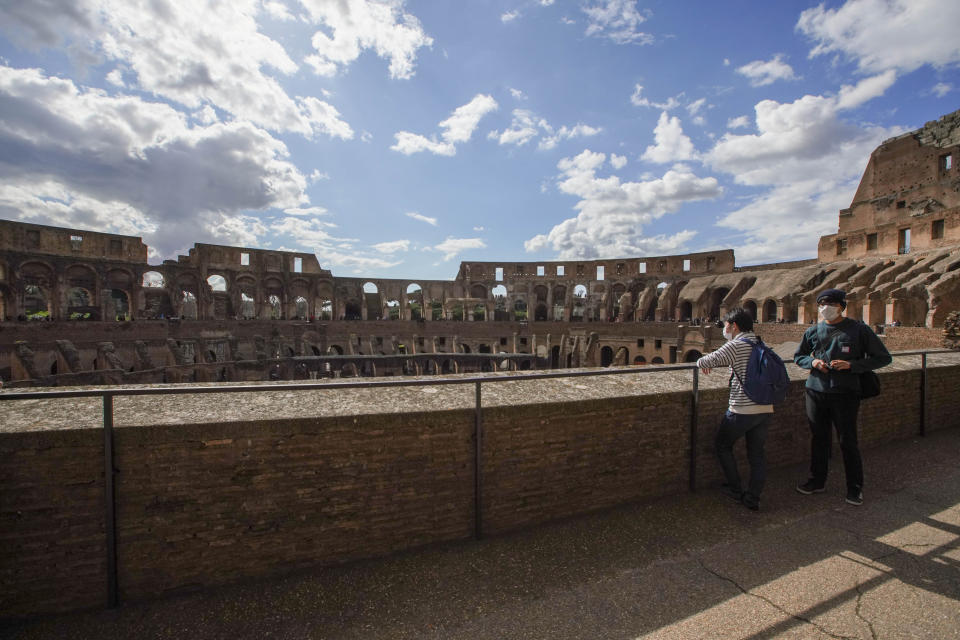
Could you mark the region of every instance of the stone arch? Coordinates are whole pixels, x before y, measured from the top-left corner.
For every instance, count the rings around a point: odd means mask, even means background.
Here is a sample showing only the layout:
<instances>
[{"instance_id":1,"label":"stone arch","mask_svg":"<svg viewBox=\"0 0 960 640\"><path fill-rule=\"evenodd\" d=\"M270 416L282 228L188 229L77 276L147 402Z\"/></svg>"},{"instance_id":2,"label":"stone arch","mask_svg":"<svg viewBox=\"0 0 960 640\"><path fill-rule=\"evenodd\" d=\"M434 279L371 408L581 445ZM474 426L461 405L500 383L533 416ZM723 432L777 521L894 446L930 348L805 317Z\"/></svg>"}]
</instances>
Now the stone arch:
<instances>
[{"instance_id":1,"label":"stone arch","mask_svg":"<svg viewBox=\"0 0 960 640\"><path fill-rule=\"evenodd\" d=\"M132 303L135 299L134 284L136 280L134 273L129 270L120 268L111 268L106 275L106 287L107 319L118 319L129 320L133 315L134 307Z\"/></svg>"},{"instance_id":2,"label":"stone arch","mask_svg":"<svg viewBox=\"0 0 960 640\"><path fill-rule=\"evenodd\" d=\"M283 307L286 293L283 282L278 277L268 277L263 282L262 288L264 295L261 305L261 309L260 318L266 320L283 320L285 316Z\"/></svg>"},{"instance_id":3,"label":"stone arch","mask_svg":"<svg viewBox=\"0 0 960 640\"><path fill-rule=\"evenodd\" d=\"M743 302L743 307L750 315L754 321L757 321L757 306L755 301L751 300L747 300Z\"/></svg>"},{"instance_id":4,"label":"stone arch","mask_svg":"<svg viewBox=\"0 0 960 640\"><path fill-rule=\"evenodd\" d=\"M19 271L23 285L20 293L22 297L21 314L28 319L40 320L50 318L54 315L53 297L54 271L50 265L43 261L35 260L21 264Z\"/></svg>"},{"instance_id":5,"label":"stone arch","mask_svg":"<svg viewBox=\"0 0 960 640\"><path fill-rule=\"evenodd\" d=\"M585 316L588 291L587 287L582 284L577 284L573 290L573 304L571 314L571 320L576 321L583 321Z\"/></svg>"},{"instance_id":6,"label":"stone arch","mask_svg":"<svg viewBox=\"0 0 960 640\"><path fill-rule=\"evenodd\" d=\"M548 320L548 312L547 307L545 303L541 303L536 306L534 313L534 321L544 321Z\"/></svg>"},{"instance_id":7,"label":"stone arch","mask_svg":"<svg viewBox=\"0 0 960 640\"><path fill-rule=\"evenodd\" d=\"M181 316L183 319L196 320L198 317L198 300L196 294L184 288L181 292Z\"/></svg>"},{"instance_id":8,"label":"stone arch","mask_svg":"<svg viewBox=\"0 0 960 640\"><path fill-rule=\"evenodd\" d=\"M703 354L699 351L695 349L691 349L686 352L683 357L683 362L689 363L696 362Z\"/></svg>"},{"instance_id":9,"label":"stone arch","mask_svg":"<svg viewBox=\"0 0 960 640\"><path fill-rule=\"evenodd\" d=\"M762 322L776 322L777 318L777 303L772 299L768 299L763 303L762 312Z\"/></svg>"},{"instance_id":10,"label":"stone arch","mask_svg":"<svg viewBox=\"0 0 960 640\"><path fill-rule=\"evenodd\" d=\"M330 344L327 348L327 355L343 355L344 349L340 345L334 344Z\"/></svg>"},{"instance_id":11,"label":"stone arch","mask_svg":"<svg viewBox=\"0 0 960 640\"><path fill-rule=\"evenodd\" d=\"M425 318L424 303L424 295L422 286L417 283L410 283L406 288L406 318L412 320L420 320Z\"/></svg>"},{"instance_id":12,"label":"stone arch","mask_svg":"<svg viewBox=\"0 0 960 640\"><path fill-rule=\"evenodd\" d=\"M688 321L692 320L692 304L689 300L685 300L680 302L677 308L677 320L681 322Z\"/></svg>"},{"instance_id":13,"label":"stone arch","mask_svg":"<svg viewBox=\"0 0 960 640\"><path fill-rule=\"evenodd\" d=\"M559 368L560 364L560 345L554 345L550 351L550 368L555 369Z\"/></svg>"},{"instance_id":14,"label":"stone arch","mask_svg":"<svg viewBox=\"0 0 960 640\"><path fill-rule=\"evenodd\" d=\"M473 313L473 317L474 321L484 321L486 318L486 307L482 304L478 304L474 306Z\"/></svg>"},{"instance_id":15,"label":"stone arch","mask_svg":"<svg viewBox=\"0 0 960 640\"><path fill-rule=\"evenodd\" d=\"M366 313L366 319L371 320L381 320L382 310L381 298L379 289L375 283L371 281L367 281L362 286L364 306Z\"/></svg>"},{"instance_id":16,"label":"stone arch","mask_svg":"<svg viewBox=\"0 0 960 640\"><path fill-rule=\"evenodd\" d=\"M298 320L307 320L309 315L309 305L307 299L301 295L295 298L294 303L294 317Z\"/></svg>"},{"instance_id":17,"label":"stone arch","mask_svg":"<svg viewBox=\"0 0 960 640\"><path fill-rule=\"evenodd\" d=\"M614 352L611 346L605 346L601 348L600 359L600 367L608 367L612 364L614 357Z\"/></svg>"},{"instance_id":18,"label":"stone arch","mask_svg":"<svg viewBox=\"0 0 960 640\"><path fill-rule=\"evenodd\" d=\"M651 364L664 364L664 360L661 357L657 356L659 357L655 357L651 360Z\"/></svg>"},{"instance_id":19,"label":"stone arch","mask_svg":"<svg viewBox=\"0 0 960 640\"><path fill-rule=\"evenodd\" d=\"M363 309L362 302L354 297L349 299L344 302L344 320L361 320L362 318Z\"/></svg>"},{"instance_id":20,"label":"stone arch","mask_svg":"<svg viewBox=\"0 0 960 640\"><path fill-rule=\"evenodd\" d=\"M480 284L473 284L470 289L470 297L478 299L487 299L487 289L484 285Z\"/></svg>"},{"instance_id":21,"label":"stone arch","mask_svg":"<svg viewBox=\"0 0 960 640\"><path fill-rule=\"evenodd\" d=\"M207 279L207 283L212 293L227 292L227 282L225 277L219 274L212 274Z\"/></svg>"},{"instance_id":22,"label":"stone arch","mask_svg":"<svg viewBox=\"0 0 960 640\"><path fill-rule=\"evenodd\" d=\"M527 320L528 314L527 303L525 299L521 297L516 299L514 302L513 314L516 321Z\"/></svg>"},{"instance_id":23,"label":"stone arch","mask_svg":"<svg viewBox=\"0 0 960 640\"><path fill-rule=\"evenodd\" d=\"M644 365L646 364L646 360L644 356L643 355L639 355L634 358L633 363L635 365Z\"/></svg>"},{"instance_id":24,"label":"stone arch","mask_svg":"<svg viewBox=\"0 0 960 640\"><path fill-rule=\"evenodd\" d=\"M553 292L553 319L560 321L564 320L565 309L566 305L566 286L560 285L554 287Z\"/></svg>"},{"instance_id":25,"label":"stone arch","mask_svg":"<svg viewBox=\"0 0 960 640\"><path fill-rule=\"evenodd\" d=\"M623 284L618 282L611 286L609 300L610 300L609 307L610 317L615 318L620 317L621 313L621 299L626 291L626 286Z\"/></svg>"},{"instance_id":26,"label":"stone arch","mask_svg":"<svg viewBox=\"0 0 960 640\"><path fill-rule=\"evenodd\" d=\"M85 288L77 286L71 286L67 289L66 296L66 307L64 317L70 320L99 320L99 308L94 304L95 301L92 292Z\"/></svg>"},{"instance_id":27,"label":"stone arch","mask_svg":"<svg viewBox=\"0 0 960 640\"><path fill-rule=\"evenodd\" d=\"M709 321L713 322L719 320L721 313L721 306L723 301L730 292L729 288L723 287L711 290L708 302L707 315Z\"/></svg>"},{"instance_id":28,"label":"stone arch","mask_svg":"<svg viewBox=\"0 0 960 640\"><path fill-rule=\"evenodd\" d=\"M499 321L504 320L510 320L510 315L506 310L507 298L507 290L505 286L501 284L492 288L490 292L494 299L494 319Z\"/></svg>"}]
</instances>

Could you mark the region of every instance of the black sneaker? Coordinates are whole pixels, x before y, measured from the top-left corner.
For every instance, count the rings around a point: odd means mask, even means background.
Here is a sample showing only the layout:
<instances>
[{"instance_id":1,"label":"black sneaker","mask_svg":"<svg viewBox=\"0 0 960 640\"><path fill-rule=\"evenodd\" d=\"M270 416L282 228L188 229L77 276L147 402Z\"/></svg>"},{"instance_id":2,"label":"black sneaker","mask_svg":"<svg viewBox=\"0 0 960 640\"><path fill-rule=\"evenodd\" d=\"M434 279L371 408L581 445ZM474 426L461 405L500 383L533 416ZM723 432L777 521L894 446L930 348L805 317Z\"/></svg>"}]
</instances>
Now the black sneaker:
<instances>
[{"instance_id":1,"label":"black sneaker","mask_svg":"<svg viewBox=\"0 0 960 640\"><path fill-rule=\"evenodd\" d=\"M748 492L744 492L741 500L742 504L752 511L759 511L759 498Z\"/></svg>"},{"instance_id":2,"label":"black sneaker","mask_svg":"<svg viewBox=\"0 0 960 640\"><path fill-rule=\"evenodd\" d=\"M805 495L810 495L816 493L821 493L825 491L825 486L816 483L813 479L809 479L804 483L796 487L796 491Z\"/></svg>"},{"instance_id":3,"label":"black sneaker","mask_svg":"<svg viewBox=\"0 0 960 640\"><path fill-rule=\"evenodd\" d=\"M847 493L846 499L845 501L849 504L856 506L861 506L863 503L863 495L861 489L850 489Z\"/></svg>"},{"instance_id":4,"label":"black sneaker","mask_svg":"<svg viewBox=\"0 0 960 640\"><path fill-rule=\"evenodd\" d=\"M721 490L725 495L738 502L742 500L744 493L742 490L731 487L728 483L724 483L721 488Z\"/></svg>"}]
</instances>

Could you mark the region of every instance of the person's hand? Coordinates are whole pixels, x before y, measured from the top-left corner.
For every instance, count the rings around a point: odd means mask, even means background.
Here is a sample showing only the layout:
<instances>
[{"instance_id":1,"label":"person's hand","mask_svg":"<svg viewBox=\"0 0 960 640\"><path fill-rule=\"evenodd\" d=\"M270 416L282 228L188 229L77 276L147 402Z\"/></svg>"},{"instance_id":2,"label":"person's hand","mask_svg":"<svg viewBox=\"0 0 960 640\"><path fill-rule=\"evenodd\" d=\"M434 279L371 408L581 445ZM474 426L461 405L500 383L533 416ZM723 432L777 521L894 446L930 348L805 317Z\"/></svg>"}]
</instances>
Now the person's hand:
<instances>
[{"instance_id":1,"label":"person's hand","mask_svg":"<svg viewBox=\"0 0 960 640\"><path fill-rule=\"evenodd\" d=\"M849 370L851 367L850 362L845 360L833 360L830 364L831 367L836 370Z\"/></svg>"},{"instance_id":2,"label":"person's hand","mask_svg":"<svg viewBox=\"0 0 960 640\"><path fill-rule=\"evenodd\" d=\"M825 373L830 370L830 365L821 359L814 359L812 363L812 367L820 371Z\"/></svg>"},{"instance_id":3,"label":"person's hand","mask_svg":"<svg viewBox=\"0 0 960 640\"><path fill-rule=\"evenodd\" d=\"M710 368L701 368L701 372L705 375L707 375L711 373L712 369Z\"/></svg>"}]
</instances>

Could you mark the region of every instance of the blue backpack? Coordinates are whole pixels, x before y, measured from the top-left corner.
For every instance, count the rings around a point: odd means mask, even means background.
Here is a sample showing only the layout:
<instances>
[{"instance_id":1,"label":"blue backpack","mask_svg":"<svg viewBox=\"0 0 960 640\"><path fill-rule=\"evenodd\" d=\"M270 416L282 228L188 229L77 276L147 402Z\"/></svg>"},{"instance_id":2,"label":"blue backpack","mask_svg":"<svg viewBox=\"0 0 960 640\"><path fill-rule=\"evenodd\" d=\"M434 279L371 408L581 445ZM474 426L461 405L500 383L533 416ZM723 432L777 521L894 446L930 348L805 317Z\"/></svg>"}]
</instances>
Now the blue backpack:
<instances>
[{"instance_id":1,"label":"blue backpack","mask_svg":"<svg viewBox=\"0 0 960 640\"><path fill-rule=\"evenodd\" d=\"M760 339L755 343L745 338L737 338L741 341L750 344L753 348L747 363L745 380L737 376L743 390L750 400L758 404L780 404L784 399L790 382L782 359ZM732 367L730 369L737 375Z\"/></svg>"}]
</instances>

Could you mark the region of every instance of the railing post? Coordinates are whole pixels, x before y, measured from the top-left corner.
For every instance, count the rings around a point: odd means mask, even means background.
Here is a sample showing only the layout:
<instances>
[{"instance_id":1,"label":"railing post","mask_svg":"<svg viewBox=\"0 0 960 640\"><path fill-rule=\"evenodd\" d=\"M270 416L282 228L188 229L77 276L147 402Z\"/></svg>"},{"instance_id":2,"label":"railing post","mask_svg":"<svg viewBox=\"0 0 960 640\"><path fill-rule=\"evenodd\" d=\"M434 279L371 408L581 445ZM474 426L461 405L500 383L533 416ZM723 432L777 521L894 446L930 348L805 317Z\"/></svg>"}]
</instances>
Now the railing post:
<instances>
[{"instance_id":1,"label":"railing post","mask_svg":"<svg viewBox=\"0 0 960 640\"><path fill-rule=\"evenodd\" d=\"M117 554L116 543L115 492L114 437L113 394L109 393L102 394L103 410L104 466L105 480L105 515L106 549L107 593L107 603L109 608L115 608L118 604Z\"/></svg>"},{"instance_id":2,"label":"railing post","mask_svg":"<svg viewBox=\"0 0 960 640\"><path fill-rule=\"evenodd\" d=\"M475 526L475 538L479 540L482 536L482 445L483 427L481 403L481 381L476 381L475 386L475 413L474 436L474 504Z\"/></svg>"},{"instance_id":3,"label":"railing post","mask_svg":"<svg viewBox=\"0 0 960 640\"><path fill-rule=\"evenodd\" d=\"M919 436L925 436L926 432L927 418L928 414L927 409L928 385L927 366L927 352L921 353L921 373L920 396L920 427Z\"/></svg>"},{"instance_id":4,"label":"railing post","mask_svg":"<svg viewBox=\"0 0 960 640\"><path fill-rule=\"evenodd\" d=\"M696 491L697 438L699 403L699 369L695 367L693 370L692 389L692 406L689 441L690 447L689 488L691 492Z\"/></svg>"}]
</instances>

